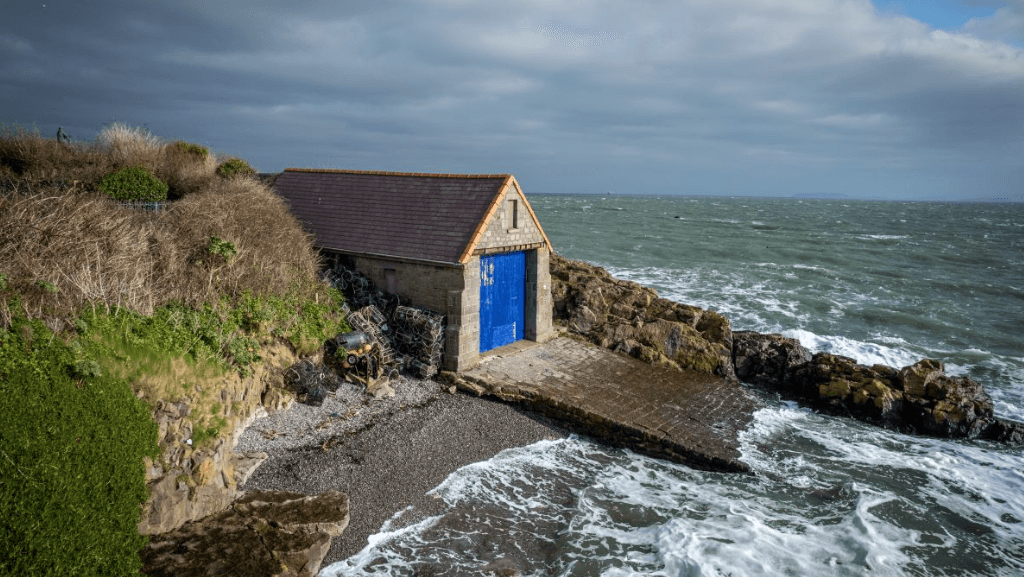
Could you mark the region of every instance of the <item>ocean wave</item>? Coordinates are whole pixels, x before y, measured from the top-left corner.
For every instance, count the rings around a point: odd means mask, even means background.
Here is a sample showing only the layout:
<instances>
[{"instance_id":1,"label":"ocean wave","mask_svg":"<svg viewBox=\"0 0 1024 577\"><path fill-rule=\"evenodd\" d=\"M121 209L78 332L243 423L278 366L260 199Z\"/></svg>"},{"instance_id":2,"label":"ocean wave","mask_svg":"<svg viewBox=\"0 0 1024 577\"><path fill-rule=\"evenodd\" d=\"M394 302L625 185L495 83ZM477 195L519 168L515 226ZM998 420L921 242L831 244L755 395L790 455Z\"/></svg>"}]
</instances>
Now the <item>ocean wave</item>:
<instances>
[{"instance_id":1,"label":"ocean wave","mask_svg":"<svg viewBox=\"0 0 1024 577\"><path fill-rule=\"evenodd\" d=\"M1019 527L1024 515L1022 458L1019 454L937 439L909 437L846 419L817 414L790 403L769 403L740 436L742 458L755 469L755 476L709 473L625 451L605 448L575 437L505 451L490 460L461 468L431 492L444 502L444 511L403 528L386 525L357 556L324 569L324 577L418 573L433 570L446 574L472 574L499 558L513 560L524 575L830 575L1011 574L1024 568Z\"/></svg>"},{"instance_id":2,"label":"ocean wave","mask_svg":"<svg viewBox=\"0 0 1024 577\"><path fill-rule=\"evenodd\" d=\"M909 238L909 235L898 235L876 234L866 234L864 235L858 235L856 238L864 240L900 240Z\"/></svg>"},{"instance_id":3,"label":"ocean wave","mask_svg":"<svg viewBox=\"0 0 1024 577\"><path fill-rule=\"evenodd\" d=\"M1002 399L993 399L994 403L994 412L997 417L1019 422L1024 422L1024 403L1024 399L1018 399L1016 403Z\"/></svg>"},{"instance_id":4,"label":"ocean wave","mask_svg":"<svg viewBox=\"0 0 1024 577\"><path fill-rule=\"evenodd\" d=\"M440 516L428 517L416 523L392 530L389 525L412 508L407 508L393 516L381 529L378 533L368 537L368 544L363 550L347 559L322 568L317 577L345 577L353 575L382 574L391 575L414 572L408 560L399 555L388 555L386 545L393 541L404 539L416 541L418 536L438 521ZM379 568L382 572L378 573Z\"/></svg>"},{"instance_id":5,"label":"ocean wave","mask_svg":"<svg viewBox=\"0 0 1024 577\"><path fill-rule=\"evenodd\" d=\"M858 512L867 514L857 521L897 536L895 544L907 564L942 574L935 562L952 563L969 574L990 574L957 566L941 550L987 549L986 555L1001 557L1000 546L1018 549L1001 560L1018 569L1024 567L1024 537L1018 528L1024 517L1024 479L1018 471L1024 461L1018 453L991 449L978 444L908 436L835 417L803 413L788 406L772 406L756 412L754 424L741 437L743 459L771 483L785 485L795 492L810 490L810 495L833 501L845 494L863 498L866 494L880 498ZM979 533L993 537L988 546L972 542Z\"/></svg>"},{"instance_id":6,"label":"ocean wave","mask_svg":"<svg viewBox=\"0 0 1024 577\"><path fill-rule=\"evenodd\" d=\"M901 368L915 363L921 359L920 353L915 352L905 347L901 339L896 339L896 343L887 344L861 341L838 335L819 335L803 329L790 329L782 331L783 336L798 339L804 347L813 352L825 352L855 359L860 364L866 365L881 364L897 368Z\"/></svg>"}]
</instances>

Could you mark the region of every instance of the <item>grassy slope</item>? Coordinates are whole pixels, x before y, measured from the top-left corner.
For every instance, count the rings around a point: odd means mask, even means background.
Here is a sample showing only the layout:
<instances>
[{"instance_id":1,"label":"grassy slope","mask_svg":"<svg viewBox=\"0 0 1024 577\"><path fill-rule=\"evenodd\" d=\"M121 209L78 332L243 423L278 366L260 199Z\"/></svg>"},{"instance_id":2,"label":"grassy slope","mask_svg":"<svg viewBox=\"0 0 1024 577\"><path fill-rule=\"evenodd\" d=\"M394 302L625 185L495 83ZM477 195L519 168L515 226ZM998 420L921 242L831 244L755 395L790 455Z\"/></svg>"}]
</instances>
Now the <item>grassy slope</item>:
<instances>
[{"instance_id":1,"label":"grassy slope","mask_svg":"<svg viewBox=\"0 0 1024 577\"><path fill-rule=\"evenodd\" d=\"M150 414L159 402L188 397L194 407L194 441L198 444L224 434L218 399L208 398L199 382L227 371L247 372L261 360L261 347L284 340L300 353L313 353L327 337L345 328L338 293L316 281L318 261L308 238L277 195L244 171L225 178L217 158L198 146L164 142L142 131L114 124L93 143L61 143L15 129L0 134L0 415L0 525L0 574L130 575L139 569L137 550L145 543L135 529L146 494L142 457L157 457L156 429ZM170 206L157 214L117 206L99 188L104 176L129 166L141 166L169 185Z\"/></svg>"}]
</instances>

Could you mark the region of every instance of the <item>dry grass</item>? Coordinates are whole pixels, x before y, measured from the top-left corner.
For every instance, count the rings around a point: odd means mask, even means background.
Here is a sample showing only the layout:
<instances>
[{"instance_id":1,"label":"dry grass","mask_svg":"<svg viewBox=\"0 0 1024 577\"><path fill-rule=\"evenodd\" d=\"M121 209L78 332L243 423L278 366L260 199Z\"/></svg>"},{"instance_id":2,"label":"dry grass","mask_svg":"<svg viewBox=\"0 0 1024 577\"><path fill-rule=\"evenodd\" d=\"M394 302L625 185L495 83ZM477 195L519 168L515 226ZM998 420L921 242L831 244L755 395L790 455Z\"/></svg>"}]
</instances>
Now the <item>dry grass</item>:
<instances>
[{"instance_id":1,"label":"dry grass","mask_svg":"<svg viewBox=\"0 0 1024 577\"><path fill-rule=\"evenodd\" d=\"M126 307L147 315L157 306L174 301L196 305L249 291L257 295L316 291L317 257L306 234L278 196L254 177L224 179L215 175L216 157L191 155L140 130L115 124L103 132L94 144L57 142L23 131L6 130L0 136L0 275L6 275L6 290L0 289L0 326L10 326L9 297L17 295L26 316L44 319L50 327L60 332L83 306ZM96 191L100 178L119 167L142 165L170 184L172 202L166 210L156 214L121 207ZM233 243L239 252L228 263L206 251L211 235Z\"/></svg>"},{"instance_id":2,"label":"dry grass","mask_svg":"<svg viewBox=\"0 0 1024 577\"><path fill-rule=\"evenodd\" d=\"M164 143L159 139L145 130L128 126L121 123L114 123L99 133L97 137L97 145L105 151L108 156L114 163L124 166L136 164L141 164L150 168L159 163L163 156Z\"/></svg>"}]
</instances>

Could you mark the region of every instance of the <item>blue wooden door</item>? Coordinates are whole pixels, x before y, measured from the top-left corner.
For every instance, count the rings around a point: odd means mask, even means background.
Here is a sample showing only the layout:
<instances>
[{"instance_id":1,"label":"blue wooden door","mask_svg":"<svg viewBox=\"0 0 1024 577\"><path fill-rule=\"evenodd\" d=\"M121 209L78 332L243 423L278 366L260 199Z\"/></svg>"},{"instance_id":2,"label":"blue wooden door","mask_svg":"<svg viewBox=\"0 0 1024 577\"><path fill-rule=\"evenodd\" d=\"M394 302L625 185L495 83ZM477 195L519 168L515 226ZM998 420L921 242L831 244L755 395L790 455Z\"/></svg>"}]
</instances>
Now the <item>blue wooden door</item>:
<instances>
[{"instance_id":1,"label":"blue wooden door","mask_svg":"<svg viewBox=\"0 0 1024 577\"><path fill-rule=\"evenodd\" d=\"M484 352L522 339L524 335L525 303L526 255L524 251L503 254L482 256L480 260L480 352Z\"/></svg>"}]
</instances>

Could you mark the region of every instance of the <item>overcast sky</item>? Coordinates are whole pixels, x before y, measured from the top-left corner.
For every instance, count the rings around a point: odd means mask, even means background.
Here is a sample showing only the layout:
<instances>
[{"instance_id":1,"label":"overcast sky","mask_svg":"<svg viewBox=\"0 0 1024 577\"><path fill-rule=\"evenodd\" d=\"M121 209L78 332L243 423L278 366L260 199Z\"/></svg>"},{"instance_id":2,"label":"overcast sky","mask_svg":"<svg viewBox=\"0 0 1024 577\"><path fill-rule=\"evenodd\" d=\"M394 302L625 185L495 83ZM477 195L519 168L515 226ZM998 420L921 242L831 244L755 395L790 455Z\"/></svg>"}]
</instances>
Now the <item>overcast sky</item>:
<instances>
[{"instance_id":1,"label":"overcast sky","mask_svg":"<svg viewBox=\"0 0 1024 577\"><path fill-rule=\"evenodd\" d=\"M785 196L810 194L885 199L1024 200L1024 0L851 0L487 1L172 1L0 1L0 121L36 127L48 137L60 126L76 140L92 140L102 127L115 121L145 127L158 136L201 143L219 152L241 156L265 173L295 167L515 174L526 192Z\"/></svg>"}]
</instances>

